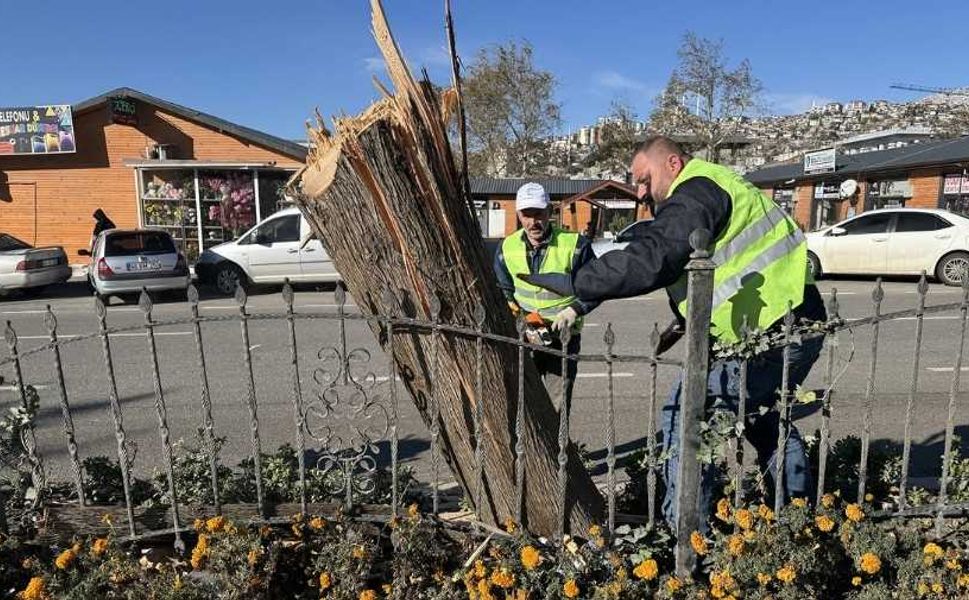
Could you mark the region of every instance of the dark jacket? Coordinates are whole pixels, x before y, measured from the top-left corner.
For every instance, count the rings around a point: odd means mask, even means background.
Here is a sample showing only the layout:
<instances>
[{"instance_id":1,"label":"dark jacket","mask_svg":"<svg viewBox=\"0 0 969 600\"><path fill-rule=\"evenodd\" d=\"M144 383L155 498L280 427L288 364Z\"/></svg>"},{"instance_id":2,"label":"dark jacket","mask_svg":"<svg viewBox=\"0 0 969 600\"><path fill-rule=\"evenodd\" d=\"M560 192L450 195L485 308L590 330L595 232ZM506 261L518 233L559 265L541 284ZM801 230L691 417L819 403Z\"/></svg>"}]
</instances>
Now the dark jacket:
<instances>
[{"instance_id":1,"label":"dark jacket","mask_svg":"<svg viewBox=\"0 0 969 600\"><path fill-rule=\"evenodd\" d=\"M494 269L499 286L507 300L514 301L514 280L506 265L501 246L500 244L494 257ZM528 241L524 231L520 232L525 242L530 272L533 274L538 273L545 256L548 240L551 234L551 226L546 231L543 241L534 249ZM572 273L576 272L579 268L593 260L595 256L589 239L584 236L580 236L573 256ZM570 305L579 315L584 315L596 308L602 302L594 300L577 300Z\"/></svg>"}]
</instances>

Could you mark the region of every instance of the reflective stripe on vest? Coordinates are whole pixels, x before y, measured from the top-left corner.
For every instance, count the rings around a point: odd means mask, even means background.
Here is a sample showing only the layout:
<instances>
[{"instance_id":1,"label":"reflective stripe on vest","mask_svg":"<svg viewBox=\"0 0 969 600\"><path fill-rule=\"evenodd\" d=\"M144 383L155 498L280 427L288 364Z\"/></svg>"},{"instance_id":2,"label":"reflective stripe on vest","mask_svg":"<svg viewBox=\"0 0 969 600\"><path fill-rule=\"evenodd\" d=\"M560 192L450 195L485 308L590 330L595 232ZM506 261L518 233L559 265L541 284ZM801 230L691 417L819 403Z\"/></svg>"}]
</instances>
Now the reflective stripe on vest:
<instances>
[{"instance_id":1,"label":"reflective stripe on vest","mask_svg":"<svg viewBox=\"0 0 969 600\"><path fill-rule=\"evenodd\" d=\"M525 312L537 312L545 319L551 321L562 310L575 301L575 296L563 296L521 280L517 275L531 272L523 229L519 230L506 237L502 244L502 252L506 266L513 279L515 287L514 299ZM538 273L570 273L579 239L578 234L564 231L553 226ZM576 321L575 330L580 330L582 322L581 318Z\"/></svg>"},{"instance_id":2,"label":"reflective stripe on vest","mask_svg":"<svg viewBox=\"0 0 969 600\"><path fill-rule=\"evenodd\" d=\"M731 214L727 225L713 244L712 260L715 265L711 333L723 341L737 341L745 319L750 329L765 329L784 316L789 306L798 307L803 301L804 286L808 281L806 239L790 217L761 192L728 168L692 158L670 187L669 194L685 181L693 177L706 177L727 193L731 201ZM687 313L687 276L685 272L667 291L683 316Z\"/></svg>"}]
</instances>

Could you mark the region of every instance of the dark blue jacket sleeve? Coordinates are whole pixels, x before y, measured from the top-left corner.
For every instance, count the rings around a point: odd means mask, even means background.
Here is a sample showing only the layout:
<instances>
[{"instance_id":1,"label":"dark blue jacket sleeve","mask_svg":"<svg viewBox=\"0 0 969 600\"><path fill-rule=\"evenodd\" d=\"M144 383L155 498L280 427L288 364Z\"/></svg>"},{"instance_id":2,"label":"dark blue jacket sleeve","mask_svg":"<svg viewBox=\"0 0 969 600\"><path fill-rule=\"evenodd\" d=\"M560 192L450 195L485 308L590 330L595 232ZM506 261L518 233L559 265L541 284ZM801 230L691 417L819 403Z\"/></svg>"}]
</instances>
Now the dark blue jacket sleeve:
<instances>
[{"instance_id":1,"label":"dark blue jacket sleeve","mask_svg":"<svg viewBox=\"0 0 969 600\"><path fill-rule=\"evenodd\" d=\"M514 291L515 287L514 282L505 262L501 248L499 247L495 254L493 267L499 287L508 301L514 301Z\"/></svg>"},{"instance_id":2,"label":"dark blue jacket sleeve","mask_svg":"<svg viewBox=\"0 0 969 600\"><path fill-rule=\"evenodd\" d=\"M571 272L576 273L582 267L596 258L590 240L584 236L580 236L575 253ZM585 300L578 298L569 306L575 310L578 315L583 315L587 314L599 306L602 301L594 300Z\"/></svg>"},{"instance_id":3,"label":"dark blue jacket sleeve","mask_svg":"<svg viewBox=\"0 0 969 600\"><path fill-rule=\"evenodd\" d=\"M690 232L701 228L711 232L711 239L715 239L729 221L731 205L729 196L708 178L693 178L680 185L666 201L658 203L656 217L641 236L630 242L626 248L610 252L597 259L590 261L576 271L572 283L575 294L583 302L596 301L637 296L671 285L681 276L692 251L689 241Z\"/></svg>"}]
</instances>

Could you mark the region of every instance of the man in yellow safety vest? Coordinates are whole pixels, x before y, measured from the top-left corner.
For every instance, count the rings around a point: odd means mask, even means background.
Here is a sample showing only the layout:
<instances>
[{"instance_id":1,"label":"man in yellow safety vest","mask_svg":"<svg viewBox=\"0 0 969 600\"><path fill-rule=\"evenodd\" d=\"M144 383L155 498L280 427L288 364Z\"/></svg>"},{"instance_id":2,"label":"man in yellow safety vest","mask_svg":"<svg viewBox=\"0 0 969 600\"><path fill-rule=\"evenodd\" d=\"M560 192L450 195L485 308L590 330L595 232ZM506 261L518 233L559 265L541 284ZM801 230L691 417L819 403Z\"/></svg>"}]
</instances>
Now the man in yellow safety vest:
<instances>
[{"instance_id":1,"label":"man in yellow safety vest","mask_svg":"<svg viewBox=\"0 0 969 600\"><path fill-rule=\"evenodd\" d=\"M573 295L561 295L528 283L519 275L540 274L568 275L594 257L589 240L579 234L561 229L551 223L549 200L546 190L538 183L530 182L521 186L516 193L516 214L522 227L506 237L495 255L494 268L498 282L513 312L538 315L543 326L551 330L549 347L558 350L562 348L559 336L562 329L572 329L567 348L568 354L578 354L581 343L582 317L600 303L580 301ZM569 361L565 383L561 380L561 358L537 351L532 357L557 408L563 405L563 383L565 384L564 401L569 404L576 371L576 361Z\"/></svg>"}]
</instances>

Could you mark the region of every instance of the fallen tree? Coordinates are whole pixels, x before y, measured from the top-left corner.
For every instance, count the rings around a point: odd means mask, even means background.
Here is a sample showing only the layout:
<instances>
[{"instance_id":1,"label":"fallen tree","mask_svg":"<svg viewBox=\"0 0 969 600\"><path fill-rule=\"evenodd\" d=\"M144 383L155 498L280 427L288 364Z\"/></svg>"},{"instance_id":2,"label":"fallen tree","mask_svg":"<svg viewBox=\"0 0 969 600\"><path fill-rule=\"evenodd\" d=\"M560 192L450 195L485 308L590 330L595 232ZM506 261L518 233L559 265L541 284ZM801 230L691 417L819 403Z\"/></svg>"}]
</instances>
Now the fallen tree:
<instances>
[{"instance_id":1,"label":"fallen tree","mask_svg":"<svg viewBox=\"0 0 969 600\"><path fill-rule=\"evenodd\" d=\"M332 135L321 122L309 132L315 145L305 168L294 178L300 206L364 314L387 314L381 300L390 291L404 316L431 320L438 298L441 323L473 326L477 307L483 307L483 331L515 338L516 326L496 285L490 263L453 158L447 134L447 121L455 108L456 96L449 90L439 94L426 78L418 83L411 74L391 34L379 0L372 0L373 32L385 60L393 91L358 116L337 119ZM434 342L431 335L395 335L391 346L376 324L373 330L384 350L392 353L402 380L429 428L434 425L433 397L440 405L441 448L445 459L470 502L476 499L474 416L479 401L482 405L484 494L479 509L482 520L496 525L517 515L515 454L518 381L516 348L506 344L485 344L482 365L482 389L477 396L475 340L442 334L436 377L432 377ZM551 535L559 530L558 455L558 415L528 355L523 366L525 410L523 435L525 473L521 522L536 534ZM602 516L603 500L583 466L573 443L568 449L568 517L572 531L583 531Z\"/></svg>"}]
</instances>

